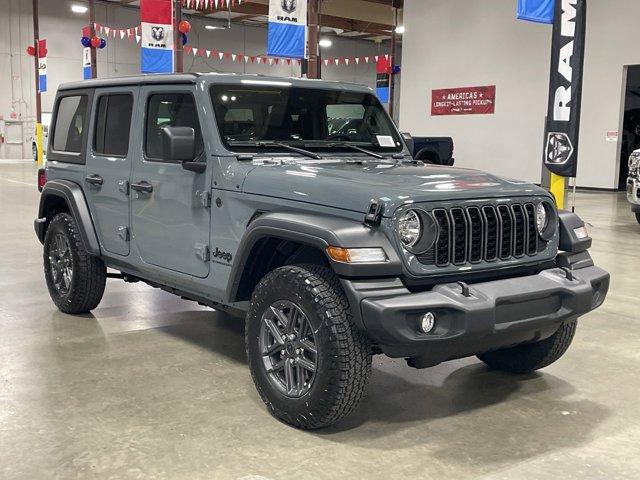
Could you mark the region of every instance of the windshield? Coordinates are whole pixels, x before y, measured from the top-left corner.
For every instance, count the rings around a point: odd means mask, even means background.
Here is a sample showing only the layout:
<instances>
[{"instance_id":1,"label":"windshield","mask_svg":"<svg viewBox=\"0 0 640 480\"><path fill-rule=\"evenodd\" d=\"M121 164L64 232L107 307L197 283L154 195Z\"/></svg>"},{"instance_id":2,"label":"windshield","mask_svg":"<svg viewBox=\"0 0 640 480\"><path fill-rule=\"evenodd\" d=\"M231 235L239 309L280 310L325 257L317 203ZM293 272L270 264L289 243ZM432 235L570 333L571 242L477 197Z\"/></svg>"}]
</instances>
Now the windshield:
<instances>
[{"instance_id":1,"label":"windshield","mask_svg":"<svg viewBox=\"0 0 640 480\"><path fill-rule=\"evenodd\" d=\"M320 149L335 149L346 143L381 152L395 153L401 151L402 143L392 122L375 96L369 93L313 88L303 88L288 86L242 85L216 85L210 88L218 127L225 146L232 150L251 150L251 144L262 142L275 142Z\"/></svg>"}]
</instances>

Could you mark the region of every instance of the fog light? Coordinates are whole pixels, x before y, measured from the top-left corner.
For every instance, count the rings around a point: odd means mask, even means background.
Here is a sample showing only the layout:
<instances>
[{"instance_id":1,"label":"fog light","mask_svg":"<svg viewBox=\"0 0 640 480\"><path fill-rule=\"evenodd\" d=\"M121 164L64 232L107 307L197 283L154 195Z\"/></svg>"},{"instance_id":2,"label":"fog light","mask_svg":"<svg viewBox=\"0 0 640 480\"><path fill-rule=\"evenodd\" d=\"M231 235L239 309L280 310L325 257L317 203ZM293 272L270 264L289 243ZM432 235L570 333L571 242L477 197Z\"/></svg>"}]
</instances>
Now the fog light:
<instances>
[{"instance_id":1,"label":"fog light","mask_svg":"<svg viewBox=\"0 0 640 480\"><path fill-rule=\"evenodd\" d=\"M420 330L424 333L430 333L434 329L435 325L435 315L431 312L426 312L420 319Z\"/></svg>"}]
</instances>

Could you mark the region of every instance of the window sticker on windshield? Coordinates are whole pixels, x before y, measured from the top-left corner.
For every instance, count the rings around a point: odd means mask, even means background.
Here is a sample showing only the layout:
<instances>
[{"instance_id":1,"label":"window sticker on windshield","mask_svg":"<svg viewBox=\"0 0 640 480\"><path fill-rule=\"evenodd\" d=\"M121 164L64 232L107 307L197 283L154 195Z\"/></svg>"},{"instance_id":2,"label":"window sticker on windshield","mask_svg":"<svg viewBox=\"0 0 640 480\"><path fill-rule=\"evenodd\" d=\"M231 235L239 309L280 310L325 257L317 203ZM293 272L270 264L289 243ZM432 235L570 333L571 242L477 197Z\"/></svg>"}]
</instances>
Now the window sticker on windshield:
<instances>
[{"instance_id":1,"label":"window sticker on windshield","mask_svg":"<svg viewBox=\"0 0 640 480\"><path fill-rule=\"evenodd\" d=\"M376 137L380 147L390 147L392 148L396 146L392 136L382 135L377 135Z\"/></svg>"}]
</instances>

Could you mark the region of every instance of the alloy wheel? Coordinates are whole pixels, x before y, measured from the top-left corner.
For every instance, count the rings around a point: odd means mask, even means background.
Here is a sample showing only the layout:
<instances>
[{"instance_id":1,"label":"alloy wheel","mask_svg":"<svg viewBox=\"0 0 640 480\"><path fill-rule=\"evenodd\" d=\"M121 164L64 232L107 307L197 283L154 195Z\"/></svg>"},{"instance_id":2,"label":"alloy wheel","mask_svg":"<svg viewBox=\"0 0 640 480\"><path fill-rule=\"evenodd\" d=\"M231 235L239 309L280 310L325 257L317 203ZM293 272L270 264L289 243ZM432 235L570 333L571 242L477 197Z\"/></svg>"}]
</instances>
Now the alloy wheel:
<instances>
[{"instance_id":1,"label":"alloy wheel","mask_svg":"<svg viewBox=\"0 0 640 480\"><path fill-rule=\"evenodd\" d=\"M70 245L67 238L63 234L59 233L53 237L49 253L49 261L54 285L59 294L64 296L70 292L73 278L73 263Z\"/></svg>"},{"instance_id":2,"label":"alloy wheel","mask_svg":"<svg viewBox=\"0 0 640 480\"><path fill-rule=\"evenodd\" d=\"M284 395L294 398L302 397L311 389L317 369L318 357L315 334L307 316L299 306L290 301L281 300L274 303L262 313L259 342L262 360L271 384Z\"/></svg>"}]
</instances>

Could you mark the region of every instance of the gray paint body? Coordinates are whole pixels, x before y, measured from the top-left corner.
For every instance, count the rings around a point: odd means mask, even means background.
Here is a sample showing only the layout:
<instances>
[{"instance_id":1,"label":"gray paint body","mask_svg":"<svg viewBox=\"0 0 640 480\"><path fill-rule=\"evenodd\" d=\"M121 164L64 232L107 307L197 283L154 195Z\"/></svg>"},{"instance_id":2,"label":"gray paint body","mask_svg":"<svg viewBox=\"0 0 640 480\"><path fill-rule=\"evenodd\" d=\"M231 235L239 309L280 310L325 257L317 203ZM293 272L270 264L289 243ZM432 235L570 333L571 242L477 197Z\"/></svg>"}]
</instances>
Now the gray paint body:
<instances>
[{"instance_id":1,"label":"gray paint body","mask_svg":"<svg viewBox=\"0 0 640 480\"><path fill-rule=\"evenodd\" d=\"M479 200L497 202L518 199L550 199L549 194L538 187L473 170L417 164L411 161L408 150L404 148L405 160L377 160L360 153L327 155L321 160L313 160L293 154L256 154L252 161L242 161L224 147L220 139L208 88L215 83L236 83L244 79L270 80L265 77L211 74L132 77L128 79L90 81L62 86L58 95L95 88L91 104L94 112L100 95L127 91L135 97L135 104L128 155L124 158L101 157L93 152L92 142L95 121L91 121L83 150L87 165L58 161L50 142L47 169L47 180L63 180L73 187L76 202L84 199L99 242L100 254L108 266L191 296L242 310L246 310L247 302L236 302L235 292L252 245L263 236L287 238L324 250L329 245L348 247L378 246L384 248L391 261L384 264L364 266L357 270L334 262L333 267L343 280L351 277L390 278L429 278L435 275L458 274L462 280L467 272L455 267L437 272L421 264L400 246L395 234L395 216L409 206L460 204ZM146 159L143 147L146 103L149 94L176 91L194 94L203 138L207 167L203 175L187 171L180 164ZM371 92L368 87L329 82L289 79L291 85ZM380 226L372 229L363 225L364 216L373 200L383 203L383 218ZM557 234L544 251L526 260L532 264L553 261L557 253ZM154 186L151 194L121 188L125 181L130 184L145 181ZM99 175L105 179L102 186L90 186L85 180L88 175ZM484 269L497 270L513 266L508 262L498 262ZM198 254L205 247L212 253L209 262ZM210 206L202 199L209 191L211 195ZM263 215L249 226L257 211ZM215 252L230 254L230 258Z\"/></svg>"}]
</instances>

